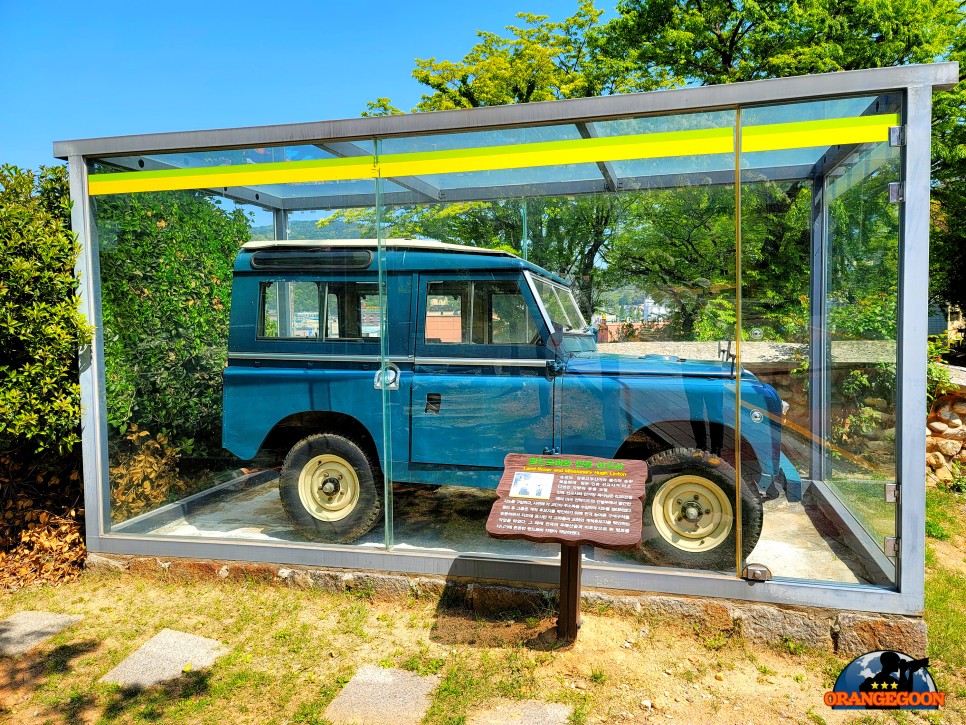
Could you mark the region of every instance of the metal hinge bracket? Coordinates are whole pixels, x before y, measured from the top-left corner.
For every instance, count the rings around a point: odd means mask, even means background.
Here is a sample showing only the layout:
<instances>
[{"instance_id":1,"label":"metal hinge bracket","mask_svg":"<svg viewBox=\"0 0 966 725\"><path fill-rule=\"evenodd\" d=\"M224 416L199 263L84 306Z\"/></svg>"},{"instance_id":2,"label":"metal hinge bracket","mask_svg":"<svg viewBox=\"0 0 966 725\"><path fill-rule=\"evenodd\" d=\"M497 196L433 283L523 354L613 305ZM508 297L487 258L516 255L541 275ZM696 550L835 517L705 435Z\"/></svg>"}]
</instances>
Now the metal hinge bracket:
<instances>
[{"instance_id":1,"label":"metal hinge bracket","mask_svg":"<svg viewBox=\"0 0 966 725\"><path fill-rule=\"evenodd\" d=\"M899 485L895 483L885 484L885 503L898 503L900 495Z\"/></svg>"},{"instance_id":2,"label":"metal hinge bracket","mask_svg":"<svg viewBox=\"0 0 966 725\"><path fill-rule=\"evenodd\" d=\"M901 539L897 537L885 537L884 542L884 552L887 557L899 557Z\"/></svg>"},{"instance_id":3,"label":"metal hinge bracket","mask_svg":"<svg viewBox=\"0 0 966 725\"><path fill-rule=\"evenodd\" d=\"M742 578L751 581L768 581L772 579L772 574L766 565L750 563L743 568L741 575Z\"/></svg>"},{"instance_id":4,"label":"metal hinge bracket","mask_svg":"<svg viewBox=\"0 0 966 725\"><path fill-rule=\"evenodd\" d=\"M900 147L905 145L905 126L893 126L889 128L889 143L891 147Z\"/></svg>"},{"instance_id":5,"label":"metal hinge bracket","mask_svg":"<svg viewBox=\"0 0 966 725\"><path fill-rule=\"evenodd\" d=\"M899 203L904 201L904 185L900 182L889 182L888 187L889 203Z\"/></svg>"}]
</instances>

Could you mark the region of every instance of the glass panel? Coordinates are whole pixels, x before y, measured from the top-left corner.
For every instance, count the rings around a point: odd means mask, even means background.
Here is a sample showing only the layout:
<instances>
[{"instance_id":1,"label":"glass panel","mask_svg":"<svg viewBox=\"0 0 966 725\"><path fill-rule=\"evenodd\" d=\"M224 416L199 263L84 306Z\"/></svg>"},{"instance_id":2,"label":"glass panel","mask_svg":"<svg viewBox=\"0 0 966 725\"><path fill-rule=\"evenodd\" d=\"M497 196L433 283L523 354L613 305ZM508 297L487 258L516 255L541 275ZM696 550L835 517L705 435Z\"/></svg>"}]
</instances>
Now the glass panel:
<instances>
[{"instance_id":1,"label":"glass panel","mask_svg":"<svg viewBox=\"0 0 966 725\"><path fill-rule=\"evenodd\" d=\"M889 202L889 183L900 181L900 152L885 141L854 149L826 174L828 275L826 303L830 343L825 374L829 409L825 472L830 487L847 511L846 517L859 544L868 549L867 558L882 570L878 578L895 583L895 562L882 555L885 537L897 536L895 504L885 503L885 485L896 482L896 433L899 205Z\"/></svg>"},{"instance_id":2,"label":"glass panel","mask_svg":"<svg viewBox=\"0 0 966 725\"><path fill-rule=\"evenodd\" d=\"M401 250L385 242L390 307L415 310L413 364L389 355L401 369L401 399L413 402L390 413L394 455L394 545L488 553L556 555L558 547L489 539L484 528L507 452L651 459L656 474L646 508L646 545L630 553L595 551L597 559L634 567L642 564L735 571L737 534L733 500L735 489L735 364L726 354L735 329L734 112L576 125L554 137L484 132L380 141L385 154L535 144L527 150L538 156L546 140L574 144L605 139L614 163L567 163L577 145L560 147L552 165L421 175L420 180L440 189L465 188L457 202L383 206L379 218L383 238L433 239L462 246ZM680 173L695 156L708 168L731 170L726 186L718 187L703 173L661 179L668 188L606 193L621 169L652 175ZM632 145L650 155L659 142L672 152L640 159L610 149ZM564 197L552 191L558 182L568 182Z\"/></svg>"},{"instance_id":3,"label":"glass panel","mask_svg":"<svg viewBox=\"0 0 966 725\"><path fill-rule=\"evenodd\" d=\"M275 229L287 227L269 211L196 190L94 196L92 206L101 267L107 377L112 533L163 536L383 546L381 457L382 415L373 381L379 357L381 319L374 240L368 247L274 240Z\"/></svg>"},{"instance_id":4,"label":"glass panel","mask_svg":"<svg viewBox=\"0 0 966 725\"><path fill-rule=\"evenodd\" d=\"M830 124L810 139L807 133L797 139L805 148L753 151L742 155L742 264L741 367L775 392L780 400L742 401L742 436L748 440L772 421L781 422L782 439L774 476L761 475L759 485L764 501L764 529L748 560L768 566L775 577L854 583L894 584L894 566L881 555L882 536L894 534L895 507L884 500L884 483L894 480L894 402L896 257L898 246L897 207L887 204L887 181L898 179L898 155L887 144L887 127L897 119L898 98L879 96L742 109L742 138L754 144L763 137L760 129L795 123L799 130ZM760 460L742 460L743 467L760 467Z\"/></svg>"}]
</instances>

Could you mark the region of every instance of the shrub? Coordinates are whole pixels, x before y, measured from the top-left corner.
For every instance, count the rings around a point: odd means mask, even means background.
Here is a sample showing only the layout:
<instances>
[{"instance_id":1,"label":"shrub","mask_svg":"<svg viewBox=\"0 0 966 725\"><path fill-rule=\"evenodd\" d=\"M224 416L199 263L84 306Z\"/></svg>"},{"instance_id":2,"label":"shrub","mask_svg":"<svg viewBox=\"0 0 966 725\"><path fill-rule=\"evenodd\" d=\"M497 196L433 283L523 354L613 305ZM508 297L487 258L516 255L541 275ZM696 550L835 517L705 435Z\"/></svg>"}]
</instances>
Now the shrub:
<instances>
[{"instance_id":1,"label":"shrub","mask_svg":"<svg viewBox=\"0 0 966 725\"><path fill-rule=\"evenodd\" d=\"M0 452L12 451L65 454L79 442L80 393L77 378L77 357L79 346L87 341L89 332L79 311L74 270L78 246L70 228L66 169L62 167L42 168L38 174L3 165L0 169L0 350L4 350L0 367Z\"/></svg>"},{"instance_id":2,"label":"shrub","mask_svg":"<svg viewBox=\"0 0 966 725\"><path fill-rule=\"evenodd\" d=\"M0 587L21 586L37 579L53 581L74 575L83 559L81 481L79 441L80 394L77 378L78 348L89 339L89 330L79 312L75 274L77 243L71 231L67 175L65 167L41 168L37 174L4 165L0 169L0 350L4 351L0 364Z\"/></svg>"},{"instance_id":3,"label":"shrub","mask_svg":"<svg viewBox=\"0 0 966 725\"><path fill-rule=\"evenodd\" d=\"M249 236L249 222L241 210L225 211L205 195L195 192L174 192L105 197L97 200L95 212L101 255L108 424L123 435L131 425L168 437L181 452L220 447L222 373L226 361L231 272L235 254Z\"/></svg>"}]
</instances>

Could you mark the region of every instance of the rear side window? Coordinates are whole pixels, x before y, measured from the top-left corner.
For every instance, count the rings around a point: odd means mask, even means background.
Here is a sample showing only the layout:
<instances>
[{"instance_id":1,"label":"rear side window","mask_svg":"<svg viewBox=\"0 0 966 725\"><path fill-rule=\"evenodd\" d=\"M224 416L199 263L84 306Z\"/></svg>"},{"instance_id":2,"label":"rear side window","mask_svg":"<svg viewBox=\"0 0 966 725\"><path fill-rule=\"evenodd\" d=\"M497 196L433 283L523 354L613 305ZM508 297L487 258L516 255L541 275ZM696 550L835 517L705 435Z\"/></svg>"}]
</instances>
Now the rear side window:
<instances>
[{"instance_id":1,"label":"rear side window","mask_svg":"<svg viewBox=\"0 0 966 725\"><path fill-rule=\"evenodd\" d=\"M335 342L375 342L380 339L381 317L377 284L371 283L303 281L275 281L260 283L258 338L263 339L305 339Z\"/></svg>"}]
</instances>

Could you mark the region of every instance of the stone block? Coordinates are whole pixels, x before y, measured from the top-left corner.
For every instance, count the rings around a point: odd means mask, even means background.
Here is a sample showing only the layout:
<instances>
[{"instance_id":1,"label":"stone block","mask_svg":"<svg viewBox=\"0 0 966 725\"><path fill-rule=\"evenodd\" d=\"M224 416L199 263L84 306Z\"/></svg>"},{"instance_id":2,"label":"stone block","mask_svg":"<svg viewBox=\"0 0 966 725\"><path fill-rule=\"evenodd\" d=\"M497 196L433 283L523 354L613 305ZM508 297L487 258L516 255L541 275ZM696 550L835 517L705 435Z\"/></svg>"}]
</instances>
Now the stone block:
<instances>
[{"instance_id":1,"label":"stone block","mask_svg":"<svg viewBox=\"0 0 966 725\"><path fill-rule=\"evenodd\" d=\"M903 652L914 658L926 657L927 647L927 634L925 621L921 618L907 617L889 617L849 612L840 612L837 618L836 653L843 657L852 658L868 652L880 650L895 650Z\"/></svg>"},{"instance_id":2,"label":"stone block","mask_svg":"<svg viewBox=\"0 0 966 725\"><path fill-rule=\"evenodd\" d=\"M372 665L363 665L329 705L324 714L325 719L335 725L368 725L372 723L391 723L395 725L417 725L422 722L431 703L431 694L438 682L437 677L421 677L413 673L397 669L386 669Z\"/></svg>"},{"instance_id":3,"label":"stone block","mask_svg":"<svg viewBox=\"0 0 966 725\"><path fill-rule=\"evenodd\" d=\"M761 645L775 645L787 638L797 643L823 651L833 651L832 628L835 617L834 613L824 610L788 610L766 605L749 605L733 605L731 615L740 625L743 637L752 644Z\"/></svg>"},{"instance_id":4,"label":"stone block","mask_svg":"<svg viewBox=\"0 0 966 725\"><path fill-rule=\"evenodd\" d=\"M216 640L167 629L163 629L99 680L128 688L144 688L177 678L187 671L204 669L229 650Z\"/></svg>"},{"instance_id":5,"label":"stone block","mask_svg":"<svg viewBox=\"0 0 966 725\"><path fill-rule=\"evenodd\" d=\"M945 459L949 459L959 453L963 445L961 441L938 437L927 437L926 453L941 453Z\"/></svg>"},{"instance_id":6,"label":"stone block","mask_svg":"<svg viewBox=\"0 0 966 725\"><path fill-rule=\"evenodd\" d=\"M399 575L375 573L355 573L349 588L351 592L364 593L380 599L405 599L410 591L410 583L408 577Z\"/></svg>"},{"instance_id":7,"label":"stone block","mask_svg":"<svg viewBox=\"0 0 966 725\"><path fill-rule=\"evenodd\" d=\"M0 621L0 655L7 656L17 655L35 647L64 629L81 620L81 616L61 614L39 611L24 611L16 613L5 619Z\"/></svg>"}]
</instances>

